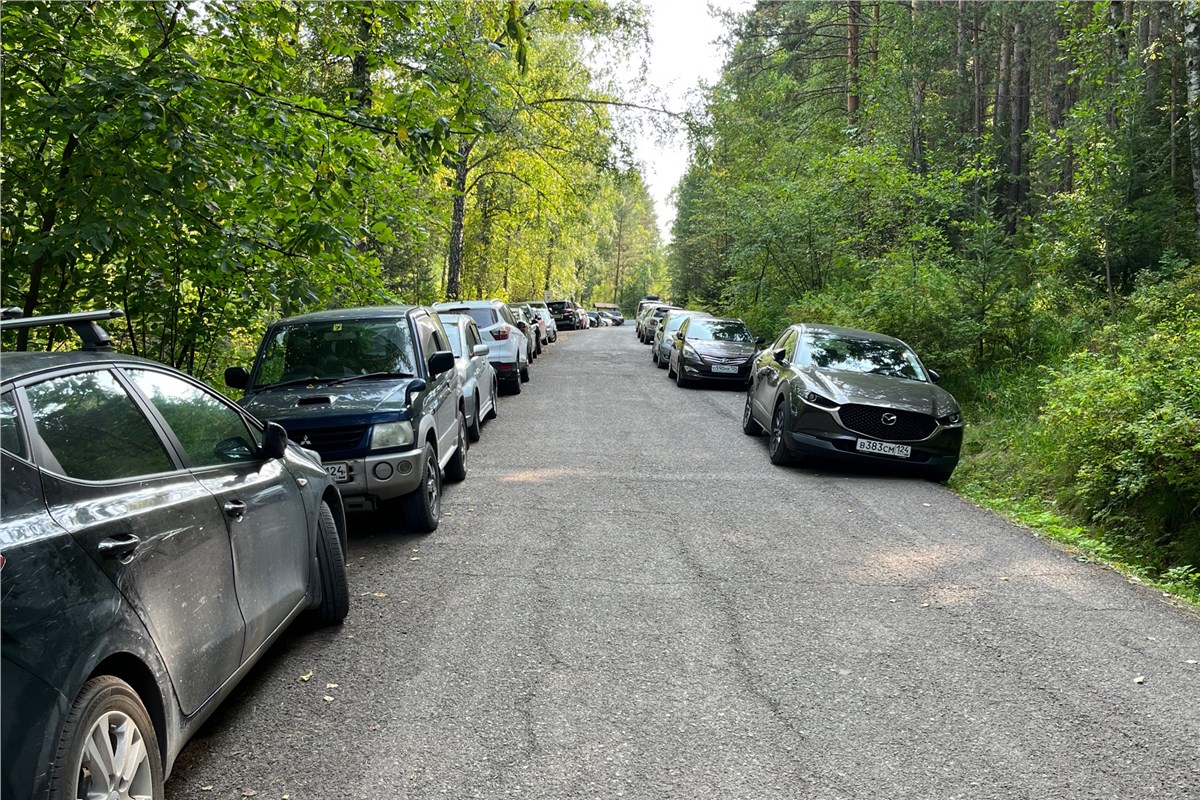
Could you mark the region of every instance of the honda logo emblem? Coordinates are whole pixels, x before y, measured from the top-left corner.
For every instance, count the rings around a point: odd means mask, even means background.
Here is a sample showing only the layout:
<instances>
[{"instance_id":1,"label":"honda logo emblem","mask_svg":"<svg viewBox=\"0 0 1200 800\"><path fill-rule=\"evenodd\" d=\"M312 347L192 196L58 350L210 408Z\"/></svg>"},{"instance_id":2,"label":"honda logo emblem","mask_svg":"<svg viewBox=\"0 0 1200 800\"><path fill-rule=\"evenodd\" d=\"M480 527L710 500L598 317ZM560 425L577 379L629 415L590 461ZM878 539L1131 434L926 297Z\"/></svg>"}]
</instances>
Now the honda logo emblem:
<instances>
[{"instance_id":1,"label":"honda logo emblem","mask_svg":"<svg viewBox=\"0 0 1200 800\"><path fill-rule=\"evenodd\" d=\"M898 420L897 416L893 413L887 412L889 413L884 413L881 417L881 421L883 425L888 426L894 426Z\"/></svg>"}]
</instances>

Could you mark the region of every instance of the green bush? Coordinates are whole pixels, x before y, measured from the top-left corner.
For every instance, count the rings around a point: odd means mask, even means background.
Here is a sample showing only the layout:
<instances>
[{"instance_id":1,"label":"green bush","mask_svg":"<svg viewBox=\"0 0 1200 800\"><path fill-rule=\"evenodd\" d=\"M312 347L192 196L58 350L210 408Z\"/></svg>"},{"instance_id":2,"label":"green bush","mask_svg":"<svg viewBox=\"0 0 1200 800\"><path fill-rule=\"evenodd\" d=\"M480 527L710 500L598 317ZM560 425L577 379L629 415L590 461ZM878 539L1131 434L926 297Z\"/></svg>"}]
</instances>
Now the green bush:
<instances>
[{"instance_id":1,"label":"green bush","mask_svg":"<svg viewBox=\"0 0 1200 800\"><path fill-rule=\"evenodd\" d=\"M1122 325L1106 328L1091 349L1075 354L1049 376L1044 386L1046 402L1041 418L1043 443L1065 504L1120 536L1163 569L1200 565L1200 269L1195 268L1174 282L1142 287L1132 295Z\"/></svg>"}]
</instances>

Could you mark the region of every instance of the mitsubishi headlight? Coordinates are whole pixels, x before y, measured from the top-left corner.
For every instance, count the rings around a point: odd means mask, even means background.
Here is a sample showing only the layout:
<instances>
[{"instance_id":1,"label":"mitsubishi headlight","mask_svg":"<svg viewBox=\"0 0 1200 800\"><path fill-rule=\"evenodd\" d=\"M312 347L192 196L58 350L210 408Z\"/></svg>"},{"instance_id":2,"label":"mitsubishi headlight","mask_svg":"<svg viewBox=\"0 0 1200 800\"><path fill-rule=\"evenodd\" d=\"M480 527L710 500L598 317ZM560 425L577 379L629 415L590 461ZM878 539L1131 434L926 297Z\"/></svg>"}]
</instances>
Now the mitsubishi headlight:
<instances>
[{"instance_id":1,"label":"mitsubishi headlight","mask_svg":"<svg viewBox=\"0 0 1200 800\"><path fill-rule=\"evenodd\" d=\"M375 424L372 429L370 443L370 449L379 449L401 447L411 445L414 441L411 424L407 421L395 421Z\"/></svg>"}]
</instances>

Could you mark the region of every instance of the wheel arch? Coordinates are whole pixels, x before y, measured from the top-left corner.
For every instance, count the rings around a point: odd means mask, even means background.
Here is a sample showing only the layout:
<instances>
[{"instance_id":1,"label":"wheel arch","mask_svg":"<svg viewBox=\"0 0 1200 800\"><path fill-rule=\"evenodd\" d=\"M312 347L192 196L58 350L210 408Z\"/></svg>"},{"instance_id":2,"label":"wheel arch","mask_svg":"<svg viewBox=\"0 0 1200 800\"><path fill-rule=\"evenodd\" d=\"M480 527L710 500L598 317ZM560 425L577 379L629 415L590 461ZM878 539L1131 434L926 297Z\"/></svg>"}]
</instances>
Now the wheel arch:
<instances>
[{"instance_id":1,"label":"wheel arch","mask_svg":"<svg viewBox=\"0 0 1200 800\"><path fill-rule=\"evenodd\" d=\"M164 778L169 773L173 760L170 754L178 750L168 739L169 727L166 714L166 702L154 673L143 661L133 654L123 652L113 654L101 661L90 673L87 680L103 676L117 677L131 686L145 707L155 731L158 748L164 771Z\"/></svg>"}]
</instances>

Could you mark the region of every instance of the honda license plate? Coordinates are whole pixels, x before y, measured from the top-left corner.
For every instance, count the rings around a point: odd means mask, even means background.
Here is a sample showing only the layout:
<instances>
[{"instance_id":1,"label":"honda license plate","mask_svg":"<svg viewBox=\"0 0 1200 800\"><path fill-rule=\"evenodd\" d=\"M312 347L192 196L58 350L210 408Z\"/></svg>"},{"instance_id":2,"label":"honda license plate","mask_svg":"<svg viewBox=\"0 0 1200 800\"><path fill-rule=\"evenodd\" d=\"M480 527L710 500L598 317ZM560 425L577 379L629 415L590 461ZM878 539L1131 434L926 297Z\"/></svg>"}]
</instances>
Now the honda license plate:
<instances>
[{"instance_id":1,"label":"honda license plate","mask_svg":"<svg viewBox=\"0 0 1200 800\"><path fill-rule=\"evenodd\" d=\"M856 443L856 449L860 452L868 453L878 455L884 455L902 458L907 458L911 457L911 446L878 441L858 439Z\"/></svg>"}]
</instances>

